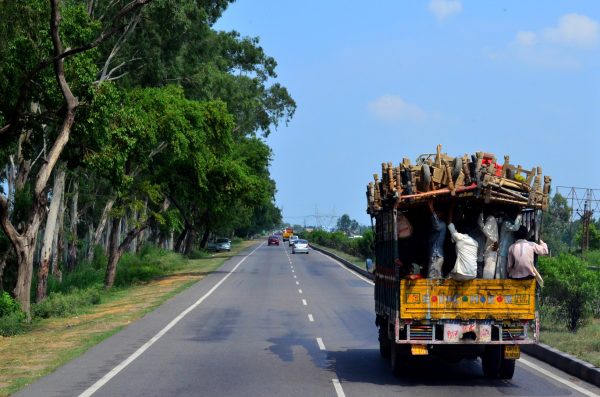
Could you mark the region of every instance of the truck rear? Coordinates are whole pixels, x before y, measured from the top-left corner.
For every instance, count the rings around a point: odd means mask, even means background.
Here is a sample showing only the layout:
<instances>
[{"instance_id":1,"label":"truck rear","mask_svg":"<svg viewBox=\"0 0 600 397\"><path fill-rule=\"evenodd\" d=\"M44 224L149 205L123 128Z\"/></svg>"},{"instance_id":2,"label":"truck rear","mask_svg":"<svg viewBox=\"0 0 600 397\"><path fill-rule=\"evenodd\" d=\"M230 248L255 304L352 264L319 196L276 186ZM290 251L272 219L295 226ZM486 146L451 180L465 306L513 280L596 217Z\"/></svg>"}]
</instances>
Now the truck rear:
<instances>
[{"instance_id":1,"label":"truck rear","mask_svg":"<svg viewBox=\"0 0 600 397\"><path fill-rule=\"evenodd\" d=\"M421 156L413 167L406 159L396 168L389 163L382 164L382 179L375 175L375 180L367 186L368 212L371 216L376 237L375 296L376 325L379 329L380 356L391 359L393 373L401 375L413 356L435 354L451 360L481 357L484 375L489 378L512 379L516 361L520 356L520 345L538 343L539 323L536 308L537 279L479 278L464 280L447 278L456 260L455 246L448 235L444 242L443 278L426 278L430 252L431 218L428 202L432 201L437 208L455 212L457 227L468 232L475 232L478 215L484 213L507 217L518 217L527 228L531 240L539 239L542 209L546 207L550 181L547 176L541 184L541 169L523 172L521 167L510 166L506 156L504 164L498 164L493 157L487 163L482 160L490 154L478 153L470 158L465 155L457 165L456 159L440 153L440 147L435 155Z\"/></svg>"}]
</instances>

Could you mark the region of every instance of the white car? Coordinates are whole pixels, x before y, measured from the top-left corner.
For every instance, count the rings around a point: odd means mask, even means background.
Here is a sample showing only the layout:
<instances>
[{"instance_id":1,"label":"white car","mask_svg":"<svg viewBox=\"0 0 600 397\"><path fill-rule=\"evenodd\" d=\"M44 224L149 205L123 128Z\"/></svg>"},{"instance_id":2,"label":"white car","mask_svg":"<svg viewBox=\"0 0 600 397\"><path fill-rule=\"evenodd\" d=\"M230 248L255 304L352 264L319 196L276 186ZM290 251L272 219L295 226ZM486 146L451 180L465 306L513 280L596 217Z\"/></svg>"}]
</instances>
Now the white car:
<instances>
[{"instance_id":1,"label":"white car","mask_svg":"<svg viewBox=\"0 0 600 397\"><path fill-rule=\"evenodd\" d=\"M303 239L297 239L295 243L292 248L292 252L293 254L298 253L304 253L308 254L309 252L308 247L309 249L308 241Z\"/></svg>"},{"instance_id":2,"label":"white car","mask_svg":"<svg viewBox=\"0 0 600 397\"><path fill-rule=\"evenodd\" d=\"M218 238L215 243L215 250L216 252L223 251L231 251L231 242L229 239L225 238Z\"/></svg>"},{"instance_id":3,"label":"white car","mask_svg":"<svg viewBox=\"0 0 600 397\"><path fill-rule=\"evenodd\" d=\"M292 247L293 247L296 241L298 241L299 237L296 235L292 235L291 237L290 235L289 242L289 246Z\"/></svg>"}]
</instances>

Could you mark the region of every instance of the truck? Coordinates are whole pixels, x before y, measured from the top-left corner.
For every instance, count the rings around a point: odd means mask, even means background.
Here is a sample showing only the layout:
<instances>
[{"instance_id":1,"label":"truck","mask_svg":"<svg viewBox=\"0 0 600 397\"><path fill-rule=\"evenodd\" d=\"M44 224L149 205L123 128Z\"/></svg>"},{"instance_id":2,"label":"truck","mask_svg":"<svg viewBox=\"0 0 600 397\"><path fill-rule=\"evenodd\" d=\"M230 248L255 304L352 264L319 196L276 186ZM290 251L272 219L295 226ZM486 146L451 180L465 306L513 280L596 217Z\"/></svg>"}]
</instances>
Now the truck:
<instances>
[{"instance_id":1,"label":"truck","mask_svg":"<svg viewBox=\"0 0 600 397\"><path fill-rule=\"evenodd\" d=\"M283 241L288 241L289 239L293 234L294 233L293 228L289 227L288 227L283 230L282 237Z\"/></svg>"},{"instance_id":2,"label":"truck","mask_svg":"<svg viewBox=\"0 0 600 397\"><path fill-rule=\"evenodd\" d=\"M390 360L393 374L403 375L417 356L436 355L451 360L481 358L483 374L487 378L512 379L521 345L537 343L539 339L539 319L536 307L538 284L544 281L538 273L534 279L517 280L505 278L476 278L462 281L447 277L456 260L454 245L447 234L444 241L443 278L426 278L429 253L429 237L431 233L431 213L429 202L445 211L453 211L457 229L475 231L478 217L482 213L520 218L531 240L539 240L542 211L547 208L551 179L542 175L541 166L529 170L511 164L507 155L500 164L492 153L478 152L470 156L452 157L442 153L439 145L436 153L419 156L415 165L405 158L397 167L390 163L382 163L381 179L377 173L367 187L368 212L375 234L375 262L374 275L375 324L378 328L379 350L382 357Z\"/></svg>"}]
</instances>

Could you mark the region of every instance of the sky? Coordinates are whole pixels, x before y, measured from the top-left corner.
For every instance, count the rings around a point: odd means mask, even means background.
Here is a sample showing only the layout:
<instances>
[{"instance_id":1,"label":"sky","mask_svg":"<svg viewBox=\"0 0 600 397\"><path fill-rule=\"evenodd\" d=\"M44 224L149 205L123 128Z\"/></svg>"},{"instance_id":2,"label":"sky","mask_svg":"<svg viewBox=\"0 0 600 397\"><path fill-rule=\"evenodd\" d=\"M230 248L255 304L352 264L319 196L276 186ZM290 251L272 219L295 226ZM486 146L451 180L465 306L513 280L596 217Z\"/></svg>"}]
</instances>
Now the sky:
<instances>
[{"instance_id":1,"label":"sky","mask_svg":"<svg viewBox=\"0 0 600 397\"><path fill-rule=\"evenodd\" d=\"M313 1L236 0L214 27L220 30L236 30L244 36L259 37L261 47L277 61L277 81L287 88L297 104L296 114L288 125L281 125L265 140L273 150L271 174L277 185L276 203L282 210L284 221L295 224L335 226L335 216L346 214L365 226L371 223L366 211L366 186L381 169L381 162L400 163L405 156L414 161L419 154L435 152L436 144L442 144L442 151L455 156L483 151L494 153L500 159L509 154L512 164L520 164L526 169L541 165L544 174L552 177L553 192L558 185L600 189L600 0L511 1L449 0L382 0L371 2L348 0Z\"/></svg>"}]
</instances>

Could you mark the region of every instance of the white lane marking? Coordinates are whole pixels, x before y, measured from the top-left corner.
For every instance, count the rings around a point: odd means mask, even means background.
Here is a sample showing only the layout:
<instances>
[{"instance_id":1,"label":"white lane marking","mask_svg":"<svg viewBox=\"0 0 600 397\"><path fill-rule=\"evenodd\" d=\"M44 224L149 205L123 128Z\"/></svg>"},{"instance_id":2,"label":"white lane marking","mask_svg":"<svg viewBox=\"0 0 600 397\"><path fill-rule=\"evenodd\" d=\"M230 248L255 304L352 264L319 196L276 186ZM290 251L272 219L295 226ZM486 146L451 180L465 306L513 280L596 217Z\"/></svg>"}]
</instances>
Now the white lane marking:
<instances>
[{"instance_id":1,"label":"white lane marking","mask_svg":"<svg viewBox=\"0 0 600 397\"><path fill-rule=\"evenodd\" d=\"M295 275L292 277L295 279L298 277Z\"/></svg>"},{"instance_id":2,"label":"white lane marking","mask_svg":"<svg viewBox=\"0 0 600 397\"><path fill-rule=\"evenodd\" d=\"M299 294L302 294L303 293L302 289L300 289L298 290Z\"/></svg>"},{"instance_id":3,"label":"white lane marking","mask_svg":"<svg viewBox=\"0 0 600 397\"><path fill-rule=\"evenodd\" d=\"M562 378L543 368L521 357L517 362L525 365L545 375L550 378L555 380L581 393L590 397L597 397L598 395L589 390L583 388L579 386L574 383Z\"/></svg>"},{"instance_id":4,"label":"white lane marking","mask_svg":"<svg viewBox=\"0 0 600 397\"><path fill-rule=\"evenodd\" d=\"M307 302L306 299L302 299L302 302L304 306L307 306Z\"/></svg>"},{"instance_id":5,"label":"white lane marking","mask_svg":"<svg viewBox=\"0 0 600 397\"><path fill-rule=\"evenodd\" d=\"M337 396L338 397L345 397L345 394L342 388L340 381L337 379L332 379L332 382L334 386Z\"/></svg>"},{"instance_id":6,"label":"white lane marking","mask_svg":"<svg viewBox=\"0 0 600 397\"><path fill-rule=\"evenodd\" d=\"M316 339L320 350L326 350L325 346L323 342L322 338L318 337Z\"/></svg>"},{"instance_id":7,"label":"white lane marking","mask_svg":"<svg viewBox=\"0 0 600 397\"><path fill-rule=\"evenodd\" d=\"M292 270L290 271L293 273L296 271Z\"/></svg>"},{"instance_id":8,"label":"white lane marking","mask_svg":"<svg viewBox=\"0 0 600 397\"><path fill-rule=\"evenodd\" d=\"M296 283L296 285L299 285L300 284L297 280Z\"/></svg>"},{"instance_id":9,"label":"white lane marking","mask_svg":"<svg viewBox=\"0 0 600 397\"><path fill-rule=\"evenodd\" d=\"M293 269L293 267L294 266L290 265L290 268Z\"/></svg>"},{"instance_id":10,"label":"white lane marking","mask_svg":"<svg viewBox=\"0 0 600 397\"><path fill-rule=\"evenodd\" d=\"M310 322L314 322L314 318L312 314L308 314L308 318Z\"/></svg>"},{"instance_id":11,"label":"white lane marking","mask_svg":"<svg viewBox=\"0 0 600 397\"><path fill-rule=\"evenodd\" d=\"M317 251L317 252L335 263L352 274L366 282L374 286L374 282L350 269L341 263L334 259L324 254L319 251Z\"/></svg>"},{"instance_id":12,"label":"white lane marking","mask_svg":"<svg viewBox=\"0 0 600 397\"><path fill-rule=\"evenodd\" d=\"M177 316L154 336L123 361L78 396L79 397L87 397L91 396L114 377L142 354L163 336L172 328L191 311L199 305L215 291L219 287L223 284L226 279L230 277L243 262L259 248L265 243L263 242L250 253L239 261L231 271L216 284L203 296Z\"/></svg>"}]
</instances>

